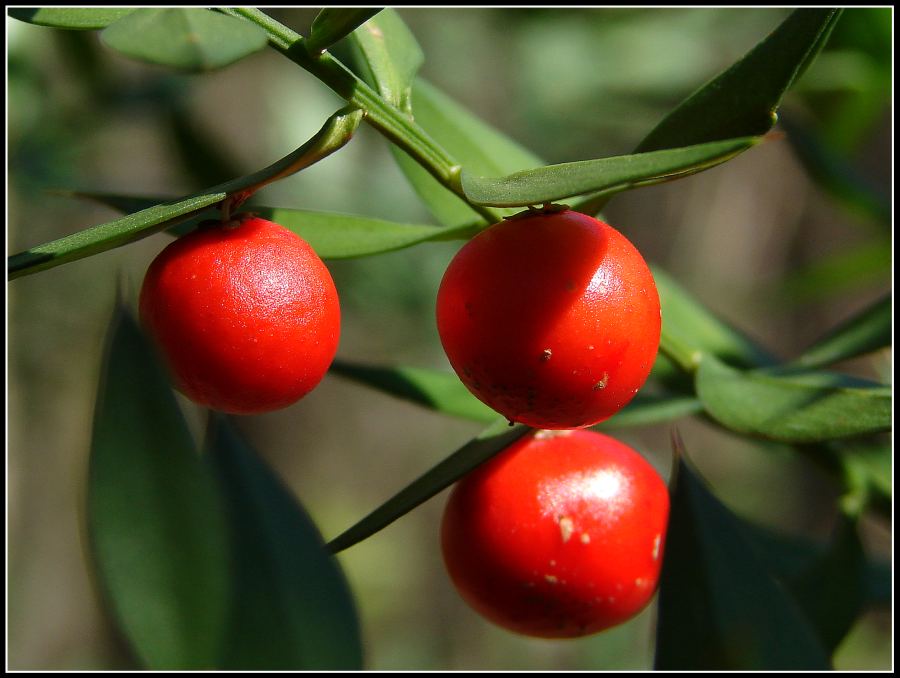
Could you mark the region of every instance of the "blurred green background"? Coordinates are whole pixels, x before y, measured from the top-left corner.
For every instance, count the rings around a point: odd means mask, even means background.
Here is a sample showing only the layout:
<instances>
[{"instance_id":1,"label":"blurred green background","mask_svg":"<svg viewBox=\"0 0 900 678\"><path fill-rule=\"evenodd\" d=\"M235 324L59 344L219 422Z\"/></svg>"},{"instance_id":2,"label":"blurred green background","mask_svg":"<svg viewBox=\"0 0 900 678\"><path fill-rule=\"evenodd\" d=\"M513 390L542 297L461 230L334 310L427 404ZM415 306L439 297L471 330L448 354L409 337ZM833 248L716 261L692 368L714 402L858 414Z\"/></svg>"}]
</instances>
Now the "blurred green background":
<instances>
[{"instance_id":1,"label":"blurred green background","mask_svg":"<svg viewBox=\"0 0 900 678\"><path fill-rule=\"evenodd\" d=\"M687 179L619 195L603 215L712 310L785 359L891 287L892 9L849 9L843 16L826 50L785 100L780 134L727 164ZM116 217L114 211L49 193L54 187L175 197L263 167L304 142L341 103L334 93L272 49L206 75L183 75L128 60L103 47L96 32L53 31L7 18L8 54L8 250L9 254ZM83 505L92 412L104 335L118 283L133 301L147 265L170 238L159 234L135 244L8 283L7 525L8 529L8 669L106 669L127 667L127 655L100 608L85 557ZM747 51L787 16L787 9L457 9L400 9L427 56L422 74L483 118L552 163L628 153L672 106ZM369 669L640 669L652 666L654 606L620 628L571 642L521 638L491 626L464 605L444 573L437 539L445 493L341 556L360 608ZM329 375L315 392L287 410L239 420L243 432L293 489L327 538L333 537L480 431L477 423L451 420ZM341 358L449 369L434 328L433 303L441 275L460 242L428 244L373 258L329 263L343 303ZM836 489L826 476L788 448L751 442L692 417L678 423L693 460L721 500L744 517L789 533L826 539L834 522ZM258 203L361 214L399 221L434 223L396 167L384 139L364 125L349 146L323 162L260 192ZM868 611L838 650L837 668L886 669L892 664L892 616L888 609ZM616 432L669 477L669 425ZM872 555L892 556L892 526L875 519L864 522L864 543ZM887 350L841 367L855 373L889 382L893 355ZM305 34L316 9L271 10L284 23ZM203 414L182 400L199 433Z\"/></svg>"}]
</instances>

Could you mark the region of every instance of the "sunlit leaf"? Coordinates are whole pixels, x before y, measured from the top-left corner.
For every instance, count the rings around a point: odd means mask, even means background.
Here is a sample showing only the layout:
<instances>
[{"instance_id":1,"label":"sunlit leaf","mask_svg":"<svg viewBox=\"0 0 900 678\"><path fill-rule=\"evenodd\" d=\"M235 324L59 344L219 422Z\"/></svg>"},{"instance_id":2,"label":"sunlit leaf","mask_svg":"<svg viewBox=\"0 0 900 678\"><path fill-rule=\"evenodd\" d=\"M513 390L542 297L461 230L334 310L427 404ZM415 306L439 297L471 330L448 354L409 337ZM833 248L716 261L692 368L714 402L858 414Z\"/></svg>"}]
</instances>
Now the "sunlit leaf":
<instances>
[{"instance_id":1,"label":"sunlit leaf","mask_svg":"<svg viewBox=\"0 0 900 678\"><path fill-rule=\"evenodd\" d=\"M697 393L709 414L721 424L737 432L787 442L815 442L889 430L892 416L891 389L882 385L829 372L801 371L743 371L732 368L710 356L704 356L696 373Z\"/></svg>"},{"instance_id":2,"label":"sunlit leaf","mask_svg":"<svg viewBox=\"0 0 900 678\"><path fill-rule=\"evenodd\" d=\"M222 501L213 477L202 463L164 372L136 324L124 309L118 308L108 334L104 369L96 405L87 494L90 545L104 597L123 633L146 668L161 670L214 668L223 644L226 611L230 601L228 541Z\"/></svg>"},{"instance_id":3,"label":"sunlit leaf","mask_svg":"<svg viewBox=\"0 0 900 678\"><path fill-rule=\"evenodd\" d=\"M505 418L498 421L391 498L356 524L328 543L328 547L333 553L346 549L376 533L452 484L461 477L511 444L532 429L521 425L509 426Z\"/></svg>"},{"instance_id":4,"label":"sunlit leaf","mask_svg":"<svg viewBox=\"0 0 900 678\"><path fill-rule=\"evenodd\" d=\"M423 79L417 78L413 88L413 113L416 122L442 146L452 153L455 160L468 171L476 175L499 176L543 165L543 161L474 115L447 95ZM469 205L438 182L423 168L397 147L392 146L392 150L400 167L413 187L440 223L450 226L471 223L477 215ZM496 220L519 211L515 209L498 209Z\"/></svg>"},{"instance_id":5,"label":"sunlit leaf","mask_svg":"<svg viewBox=\"0 0 900 678\"><path fill-rule=\"evenodd\" d=\"M40 8L12 8L8 10L8 15L19 20L43 26L66 29L86 30L101 29L115 22L119 19L135 11L134 8L97 7L91 8L59 7L44 7Z\"/></svg>"},{"instance_id":6,"label":"sunlit leaf","mask_svg":"<svg viewBox=\"0 0 900 678\"><path fill-rule=\"evenodd\" d=\"M422 52L414 36L395 10L387 8L355 30L352 34L352 39L357 49L357 62L366 72L367 79L387 102L402 110L408 111L410 107L410 93L413 81L424 60Z\"/></svg>"},{"instance_id":7,"label":"sunlit leaf","mask_svg":"<svg viewBox=\"0 0 900 678\"><path fill-rule=\"evenodd\" d=\"M264 48L268 41L266 33L252 23L201 8L142 8L133 11L104 30L100 37L106 45L130 57L143 61L190 71L204 71L223 67Z\"/></svg>"},{"instance_id":8,"label":"sunlit leaf","mask_svg":"<svg viewBox=\"0 0 900 678\"><path fill-rule=\"evenodd\" d=\"M756 143L756 139L748 137L681 148L553 165L523 171L501 177L474 176L465 164L462 176L462 187L468 199L475 204L503 207L534 205L598 191L616 192L663 182L696 173L727 161Z\"/></svg>"},{"instance_id":9,"label":"sunlit leaf","mask_svg":"<svg viewBox=\"0 0 900 678\"><path fill-rule=\"evenodd\" d=\"M353 600L346 579L335 558L326 551L321 536L307 514L281 482L222 416L217 414L211 420L206 452L209 464L221 481L227 504L227 513L234 541L234 606L230 611L223 668L233 670L359 670L362 663L360 630Z\"/></svg>"},{"instance_id":10,"label":"sunlit leaf","mask_svg":"<svg viewBox=\"0 0 900 678\"><path fill-rule=\"evenodd\" d=\"M311 53L324 51L356 29L382 10L381 8L326 8L321 10L312 23L309 36L305 42L306 49Z\"/></svg>"}]
</instances>

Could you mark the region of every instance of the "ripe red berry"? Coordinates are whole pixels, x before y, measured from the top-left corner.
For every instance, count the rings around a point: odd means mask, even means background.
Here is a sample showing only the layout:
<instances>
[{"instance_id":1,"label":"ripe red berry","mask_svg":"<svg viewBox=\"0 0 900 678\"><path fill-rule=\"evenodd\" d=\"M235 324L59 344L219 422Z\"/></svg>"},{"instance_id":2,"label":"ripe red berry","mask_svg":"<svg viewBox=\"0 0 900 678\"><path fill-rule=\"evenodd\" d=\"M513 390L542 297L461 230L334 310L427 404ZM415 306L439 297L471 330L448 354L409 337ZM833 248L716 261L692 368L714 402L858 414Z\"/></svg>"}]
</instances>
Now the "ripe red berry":
<instances>
[{"instance_id":1,"label":"ripe red berry","mask_svg":"<svg viewBox=\"0 0 900 678\"><path fill-rule=\"evenodd\" d=\"M201 228L173 242L161 252L148 269L140 295L140 314L144 325L160 347L178 389L197 403L225 412L246 414L265 412L290 405L308 393L321 381L337 351L340 327L339 299L331 276L323 262L301 237L277 224L251 216L235 227Z\"/></svg>"},{"instance_id":2,"label":"ripe red berry","mask_svg":"<svg viewBox=\"0 0 900 678\"><path fill-rule=\"evenodd\" d=\"M595 218L569 210L527 213L491 226L467 243L452 260L442 280L437 299L437 328L448 359L464 384L479 399L512 421L544 429L582 428L603 421L627 404L647 379L658 349L661 324L659 297L649 268L637 249L618 231Z\"/></svg>"},{"instance_id":3,"label":"ripe red berry","mask_svg":"<svg viewBox=\"0 0 900 678\"><path fill-rule=\"evenodd\" d=\"M651 465L629 446L597 432L573 430L555 432L541 431L530 433L459 481L447 501L442 526L442 549L448 572L463 598L484 617L509 630L526 635L549 638L573 637L591 634L626 621L648 604L658 583L669 511L668 487Z\"/></svg>"}]
</instances>

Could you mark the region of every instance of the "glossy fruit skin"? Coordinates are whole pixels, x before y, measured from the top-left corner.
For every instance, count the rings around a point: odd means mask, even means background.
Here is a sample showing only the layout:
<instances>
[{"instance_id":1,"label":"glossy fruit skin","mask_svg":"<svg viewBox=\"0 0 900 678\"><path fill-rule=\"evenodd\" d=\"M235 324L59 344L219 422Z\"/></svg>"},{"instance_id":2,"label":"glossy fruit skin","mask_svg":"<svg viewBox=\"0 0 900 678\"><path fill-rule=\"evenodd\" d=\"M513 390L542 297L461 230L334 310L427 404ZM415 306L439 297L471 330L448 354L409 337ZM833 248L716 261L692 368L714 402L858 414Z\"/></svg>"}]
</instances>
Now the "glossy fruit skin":
<instances>
[{"instance_id":1,"label":"glossy fruit skin","mask_svg":"<svg viewBox=\"0 0 900 678\"><path fill-rule=\"evenodd\" d=\"M340 312L338 294L328 269L306 241L281 225L251 216L235 226L214 226L197 230L168 245L149 266L140 295L140 314L144 327L156 341L170 369L177 388L195 402L223 412L239 414L261 413L286 407L310 392L322 379L337 352L340 330Z\"/></svg>"},{"instance_id":2,"label":"glossy fruit skin","mask_svg":"<svg viewBox=\"0 0 900 678\"><path fill-rule=\"evenodd\" d=\"M436 311L438 331L450 364L473 395L512 421L543 429L586 428L610 417L630 401L648 377L658 350L661 325L660 302L652 274L638 250L617 230L595 218L566 209L561 211L526 213L491 226L468 242L451 261L442 280L437 297Z\"/></svg>"},{"instance_id":3,"label":"glossy fruit skin","mask_svg":"<svg viewBox=\"0 0 900 678\"><path fill-rule=\"evenodd\" d=\"M668 488L653 467L630 447L608 436L590 431L533 431L460 480L452 492L445 509L441 532L444 561L451 578L463 598L485 618L511 631L535 637L560 638L586 636L626 621L646 606L654 594L660 574L669 510Z\"/></svg>"}]
</instances>

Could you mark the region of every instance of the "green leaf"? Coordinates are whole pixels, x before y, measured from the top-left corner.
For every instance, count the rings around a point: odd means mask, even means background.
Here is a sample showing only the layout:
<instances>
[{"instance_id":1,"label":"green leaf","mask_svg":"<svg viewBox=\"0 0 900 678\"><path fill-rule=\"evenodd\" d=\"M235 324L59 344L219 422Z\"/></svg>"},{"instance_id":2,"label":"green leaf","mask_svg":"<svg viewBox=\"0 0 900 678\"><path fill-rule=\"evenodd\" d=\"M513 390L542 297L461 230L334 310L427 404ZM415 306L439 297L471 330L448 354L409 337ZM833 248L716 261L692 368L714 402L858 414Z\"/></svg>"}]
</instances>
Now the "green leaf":
<instances>
[{"instance_id":1,"label":"green leaf","mask_svg":"<svg viewBox=\"0 0 900 678\"><path fill-rule=\"evenodd\" d=\"M765 134L775 123L777 109L785 92L820 51L838 18L841 9L796 9L767 37L736 63L690 96L665 118L635 149L640 152L679 147L724 139Z\"/></svg>"},{"instance_id":2,"label":"green leaf","mask_svg":"<svg viewBox=\"0 0 900 678\"><path fill-rule=\"evenodd\" d=\"M870 500L881 498L889 508L892 503L893 458L893 448L890 440L885 441L856 441L852 443L834 447L846 471L855 476L864 479L868 489ZM890 509L886 515L891 516Z\"/></svg>"},{"instance_id":3,"label":"green leaf","mask_svg":"<svg viewBox=\"0 0 900 678\"><path fill-rule=\"evenodd\" d=\"M9 16L25 22L43 26L65 29L86 30L102 29L136 10L132 8L114 8L110 7L96 8L85 8L63 7L52 8L44 7L42 8L17 8L8 10Z\"/></svg>"},{"instance_id":4,"label":"green leaf","mask_svg":"<svg viewBox=\"0 0 900 678\"><path fill-rule=\"evenodd\" d=\"M446 149L451 149L455 160L469 172L478 175L492 176L503 175L544 165L542 160L481 120L441 91L420 77L416 79L413 89L413 110L416 122L438 143ZM396 146L392 146L392 151L401 169L413 187L440 223L449 226L461 226L472 222L476 215L471 206L443 186L422 167ZM519 210L496 210L496 221Z\"/></svg>"},{"instance_id":5,"label":"green leaf","mask_svg":"<svg viewBox=\"0 0 900 678\"><path fill-rule=\"evenodd\" d=\"M353 526L328 543L329 550L335 553L350 547L376 533L447 487L476 467L504 449L532 429L521 425L509 426L505 419L499 419L484 431L423 475Z\"/></svg>"},{"instance_id":6,"label":"green leaf","mask_svg":"<svg viewBox=\"0 0 900 678\"><path fill-rule=\"evenodd\" d=\"M151 348L127 311L117 308L108 333L103 373L96 405L87 492L87 515L91 551L104 597L125 636L146 667L154 670L207 669L215 667L225 633L224 621L229 600L229 566L227 532L223 517L223 504L211 474L202 463L166 377Z\"/></svg>"},{"instance_id":7,"label":"green leaf","mask_svg":"<svg viewBox=\"0 0 900 678\"><path fill-rule=\"evenodd\" d=\"M610 418L595 427L598 430L612 430L629 427L642 426L671 421L686 416L703 412L703 405L698 399L691 397L668 395L651 395L639 392L624 408Z\"/></svg>"},{"instance_id":8,"label":"green leaf","mask_svg":"<svg viewBox=\"0 0 900 678\"><path fill-rule=\"evenodd\" d=\"M322 259L339 259L369 256L402 249L426 242L454 239L466 239L478 231L475 225L459 227L439 227L423 224L406 224L362 216L284 208L249 205L245 209L261 217L282 225L304 238ZM124 212L139 210L168 199L160 197L143 197L101 193L69 192L69 196L90 199ZM171 235L181 235L194 229L201 220L215 216L213 212L206 211L167 230Z\"/></svg>"},{"instance_id":9,"label":"green leaf","mask_svg":"<svg viewBox=\"0 0 900 678\"><path fill-rule=\"evenodd\" d=\"M321 10L312 23L309 36L305 41L306 50L311 53L319 53L327 49L354 31L372 17L382 11L382 8L326 8Z\"/></svg>"},{"instance_id":10,"label":"green leaf","mask_svg":"<svg viewBox=\"0 0 900 678\"><path fill-rule=\"evenodd\" d=\"M804 267L792 270L773 292L779 298L794 304L802 304L825 299L832 299L837 296L889 281L893 264L893 246L890 238L872 240L853 247L844 247Z\"/></svg>"},{"instance_id":11,"label":"green leaf","mask_svg":"<svg viewBox=\"0 0 900 678\"><path fill-rule=\"evenodd\" d=\"M220 479L227 501L227 512L233 535L234 588L235 604L231 611L223 669L231 670L357 670L362 668L362 651L359 625L351 592L336 559L325 550L323 541L314 524L286 487L236 433L223 415L213 414L207 440L208 462Z\"/></svg>"},{"instance_id":12,"label":"green leaf","mask_svg":"<svg viewBox=\"0 0 900 678\"><path fill-rule=\"evenodd\" d=\"M865 589L864 580L866 559L854 520L842 515L839 519L832 541L827 551L797 575L790 583L791 591L815 629L829 654L835 651L862 612L865 600Z\"/></svg>"},{"instance_id":13,"label":"green leaf","mask_svg":"<svg viewBox=\"0 0 900 678\"><path fill-rule=\"evenodd\" d=\"M268 43L267 33L249 22L200 8L144 8L135 10L105 29L100 36L106 45L137 60L190 71L206 71L223 67L264 48Z\"/></svg>"},{"instance_id":14,"label":"green leaf","mask_svg":"<svg viewBox=\"0 0 900 678\"><path fill-rule=\"evenodd\" d=\"M842 156L839 152L828 147L820 136L814 131L794 122L791 118L782 117L781 125L787 133L787 138L793 150L811 178L834 199L853 213L872 222L880 224L891 224L891 204L888 198L875 189L861 174L854 169L849 158Z\"/></svg>"},{"instance_id":15,"label":"green leaf","mask_svg":"<svg viewBox=\"0 0 900 678\"><path fill-rule=\"evenodd\" d=\"M382 367L349 363L341 360L335 360L331 366L330 371L386 393L442 413L482 422L491 422L497 419L497 413L473 396L454 373L411 367Z\"/></svg>"},{"instance_id":16,"label":"green leaf","mask_svg":"<svg viewBox=\"0 0 900 678\"><path fill-rule=\"evenodd\" d=\"M871 352L891 345L893 324L892 297L887 294L843 323L804 352L793 364L809 368L821 367Z\"/></svg>"},{"instance_id":17,"label":"green leaf","mask_svg":"<svg viewBox=\"0 0 900 678\"><path fill-rule=\"evenodd\" d=\"M742 521L743 531L766 566L780 580L787 583L799 581L804 572L808 572L815 563L824 559L829 549L829 544L794 535L789 535L746 521ZM865 605L888 606L893 602L892 569L890 561L866 559L862 574Z\"/></svg>"},{"instance_id":18,"label":"green leaf","mask_svg":"<svg viewBox=\"0 0 900 678\"><path fill-rule=\"evenodd\" d=\"M422 243L441 240L465 238L472 234L472 226L454 227L437 227L429 225L398 223L374 218L351 215L280 208L252 207L252 211L294 231L307 240L322 259L341 259L374 255L405 248Z\"/></svg>"},{"instance_id":19,"label":"green leaf","mask_svg":"<svg viewBox=\"0 0 900 678\"><path fill-rule=\"evenodd\" d=\"M882 385L829 372L799 371L743 371L731 368L707 354L701 361L695 380L697 393L710 416L726 427L737 432L787 442L815 442L889 430L892 416L891 389Z\"/></svg>"},{"instance_id":20,"label":"green leaf","mask_svg":"<svg viewBox=\"0 0 900 678\"><path fill-rule=\"evenodd\" d=\"M776 362L774 357L742 334L718 318L698 302L667 273L656 265L652 270L661 302L663 337L660 350L674 349L679 353L686 353L683 360L676 361L685 369L696 363L700 354L709 353L727 362L746 367L772 364ZM680 352L676 347L685 349Z\"/></svg>"},{"instance_id":21,"label":"green leaf","mask_svg":"<svg viewBox=\"0 0 900 678\"><path fill-rule=\"evenodd\" d=\"M187 219L220 202L228 195L224 192L215 192L157 205L119 219L98 225L10 256L8 260L8 275L10 280L80 259L139 240Z\"/></svg>"},{"instance_id":22,"label":"green leaf","mask_svg":"<svg viewBox=\"0 0 900 678\"><path fill-rule=\"evenodd\" d=\"M414 36L395 10L388 8L380 12L378 16L370 19L352 33L352 40L357 49L356 61L365 72L366 80L375 87L384 100L392 105L408 113L410 109L411 86L416 74L424 61L424 56ZM348 10L358 12L363 10Z\"/></svg>"},{"instance_id":23,"label":"green leaf","mask_svg":"<svg viewBox=\"0 0 900 678\"><path fill-rule=\"evenodd\" d=\"M678 462L672 493L672 503L660 582L655 669L672 671L785 670L813 670L829 668L828 656L797 605L772 576L745 537L741 521L716 499L683 456Z\"/></svg>"},{"instance_id":24,"label":"green leaf","mask_svg":"<svg viewBox=\"0 0 900 678\"><path fill-rule=\"evenodd\" d=\"M753 136L674 149L551 165L495 178L474 176L467 167L462 173L461 180L466 197L474 204L504 207L534 205L598 191L613 193L668 181L699 172L731 159L758 142Z\"/></svg>"},{"instance_id":25,"label":"green leaf","mask_svg":"<svg viewBox=\"0 0 900 678\"><path fill-rule=\"evenodd\" d=\"M8 270L10 279L37 272L117 247L147 236L198 215L210 206L221 204L224 214L265 185L308 167L341 148L351 139L363 116L362 111L354 107L346 107L333 114L316 134L299 148L262 170L218 185L179 201L154 206L120 219L93 227L12 256L8 260ZM124 205L133 204L142 199L126 198L97 194L75 193L76 195Z\"/></svg>"}]
</instances>

